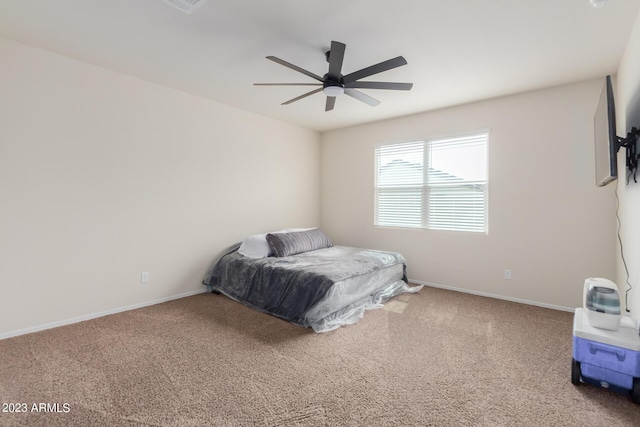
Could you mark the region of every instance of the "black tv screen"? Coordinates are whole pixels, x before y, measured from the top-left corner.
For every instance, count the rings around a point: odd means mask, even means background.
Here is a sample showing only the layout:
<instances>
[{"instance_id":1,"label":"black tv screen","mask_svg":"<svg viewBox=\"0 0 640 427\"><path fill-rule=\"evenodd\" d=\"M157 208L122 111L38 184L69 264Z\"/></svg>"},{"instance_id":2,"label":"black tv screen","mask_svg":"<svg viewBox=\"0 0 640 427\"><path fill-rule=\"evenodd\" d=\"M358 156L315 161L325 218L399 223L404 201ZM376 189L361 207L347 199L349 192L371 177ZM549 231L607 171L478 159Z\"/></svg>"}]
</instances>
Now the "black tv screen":
<instances>
[{"instance_id":1,"label":"black tv screen","mask_svg":"<svg viewBox=\"0 0 640 427\"><path fill-rule=\"evenodd\" d=\"M619 147L618 138L616 132L616 126L614 96L611 77L607 75L594 118L595 163L596 181L596 186L604 186L618 178L617 158L617 154Z\"/></svg>"}]
</instances>

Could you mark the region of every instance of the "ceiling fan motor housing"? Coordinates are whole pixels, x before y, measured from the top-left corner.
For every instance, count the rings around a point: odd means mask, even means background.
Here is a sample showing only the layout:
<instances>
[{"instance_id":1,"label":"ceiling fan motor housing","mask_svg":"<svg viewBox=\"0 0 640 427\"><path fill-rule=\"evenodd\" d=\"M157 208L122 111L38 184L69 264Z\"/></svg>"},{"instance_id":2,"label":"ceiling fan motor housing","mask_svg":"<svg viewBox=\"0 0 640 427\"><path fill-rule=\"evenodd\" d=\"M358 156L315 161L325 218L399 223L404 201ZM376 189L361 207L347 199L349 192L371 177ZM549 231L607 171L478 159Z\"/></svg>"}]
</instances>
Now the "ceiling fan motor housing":
<instances>
[{"instance_id":1,"label":"ceiling fan motor housing","mask_svg":"<svg viewBox=\"0 0 640 427\"><path fill-rule=\"evenodd\" d=\"M323 77L323 93L328 96L338 96L344 94L344 85L341 81L342 79L342 75L340 75L340 81L336 81L331 79L327 72ZM327 56L329 53L327 51Z\"/></svg>"}]
</instances>

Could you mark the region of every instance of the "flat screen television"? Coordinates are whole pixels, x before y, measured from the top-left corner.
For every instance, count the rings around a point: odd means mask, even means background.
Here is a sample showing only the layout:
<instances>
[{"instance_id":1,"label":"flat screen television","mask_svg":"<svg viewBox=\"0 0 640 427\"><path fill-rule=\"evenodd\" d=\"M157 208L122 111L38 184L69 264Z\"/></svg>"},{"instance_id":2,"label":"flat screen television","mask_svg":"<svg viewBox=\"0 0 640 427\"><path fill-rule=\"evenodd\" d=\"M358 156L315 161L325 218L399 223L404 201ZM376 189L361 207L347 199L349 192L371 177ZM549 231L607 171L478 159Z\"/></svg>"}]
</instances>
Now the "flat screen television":
<instances>
[{"instance_id":1,"label":"flat screen television","mask_svg":"<svg viewBox=\"0 0 640 427\"><path fill-rule=\"evenodd\" d=\"M618 178L617 153L620 147L620 143L616 131L616 124L614 98L613 88L610 76L606 76L605 84L602 90L600 98L594 118L595 163L596 181L596 186L604 186Z\"/></svg>"}]
</instances>

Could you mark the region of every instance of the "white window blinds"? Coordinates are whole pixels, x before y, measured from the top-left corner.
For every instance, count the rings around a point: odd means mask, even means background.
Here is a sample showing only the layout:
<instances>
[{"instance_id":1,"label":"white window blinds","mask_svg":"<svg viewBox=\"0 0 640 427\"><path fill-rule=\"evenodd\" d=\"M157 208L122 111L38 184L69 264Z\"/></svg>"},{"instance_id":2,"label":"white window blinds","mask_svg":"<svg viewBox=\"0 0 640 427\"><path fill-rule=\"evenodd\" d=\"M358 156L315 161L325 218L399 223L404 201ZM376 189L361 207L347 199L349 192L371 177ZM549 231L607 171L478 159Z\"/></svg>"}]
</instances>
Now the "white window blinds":
<instances>
[{"instance_id":1,"label":"white window blinds","mask_svg":"<svg viewBox=\"0 0 640 427\"><path fill-rule=\"evenodd\" d=\"M480 133L472 135L398 144L380 146L375 149L376 164L375 169L375 224L381 226L422 228L479 232L486 232L487 192L487 180L486 157L488 133Z\"/></svg>"},{"instance_id":2,"label":"white window blinds","mask_svg":"<svg viewBox=\"0 0 640 427\"><path fill-rule=\"evenodd\" d=\"M422 227L422 210L424 167L424 143L420 142L382 146L376 148L376 164L377 176L376 183L377 195L376 224L386 226L411 227Z\"/></svg>"}]
</instances>

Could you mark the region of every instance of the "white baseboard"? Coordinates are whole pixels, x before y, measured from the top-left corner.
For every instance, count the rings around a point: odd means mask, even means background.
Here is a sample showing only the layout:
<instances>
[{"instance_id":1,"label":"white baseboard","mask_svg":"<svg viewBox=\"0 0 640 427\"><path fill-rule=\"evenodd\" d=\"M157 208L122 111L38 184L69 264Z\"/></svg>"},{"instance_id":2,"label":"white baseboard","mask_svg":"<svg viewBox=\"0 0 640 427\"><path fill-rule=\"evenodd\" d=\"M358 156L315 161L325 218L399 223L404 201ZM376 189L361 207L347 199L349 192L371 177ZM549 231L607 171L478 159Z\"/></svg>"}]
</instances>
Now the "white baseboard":
<instances>
[{"instance_id":1,"label":"white baseboard","mask_svg":"<svg viewBox=\"0 0 640 427\"><path fill-rule=\"evenodd\" d=\"M530 305L562 311L573 312L575 311L575 307L567 307L527 300L483 292L454 287L443 285L422 281L411 279L409 279L409 283L421 284L430 287L439 288L459 292L508 301Z\"/></svg>"},{"instance_id":2,"label":"white baseboard","mask_svg":"<svg viewBox=\"0 0 640 427\"><path fill-rule=\"evenodd\" d=\"M191 291L184 293L136 304L104 311L64 320L45 324L23 329L0 334L0 340L26 334L80 322L104 316L145 307L173 300L191 296L202 293L207 292L206 288L203 289Z\"/></svg>"}]
</instances>

